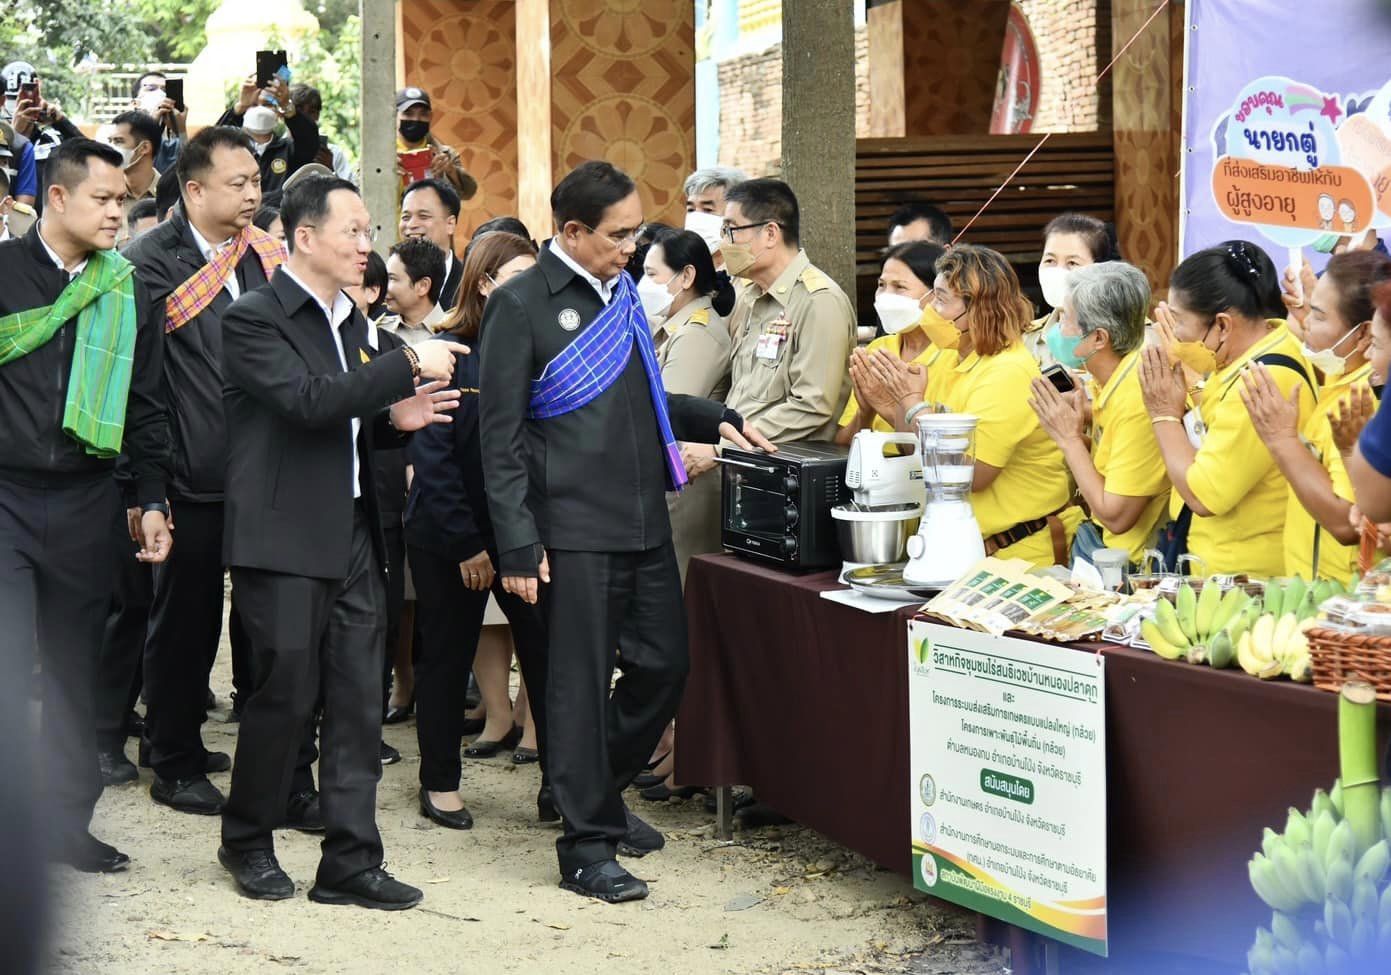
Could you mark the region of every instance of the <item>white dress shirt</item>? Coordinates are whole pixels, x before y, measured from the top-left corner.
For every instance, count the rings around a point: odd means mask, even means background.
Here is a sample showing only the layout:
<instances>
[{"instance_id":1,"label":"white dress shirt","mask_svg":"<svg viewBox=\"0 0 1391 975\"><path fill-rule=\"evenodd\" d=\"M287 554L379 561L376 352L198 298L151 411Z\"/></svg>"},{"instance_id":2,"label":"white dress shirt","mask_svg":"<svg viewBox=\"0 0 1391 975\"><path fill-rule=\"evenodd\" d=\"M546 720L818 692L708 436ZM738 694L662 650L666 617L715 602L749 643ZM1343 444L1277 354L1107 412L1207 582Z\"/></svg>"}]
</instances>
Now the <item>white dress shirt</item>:
<instances>
[{"instance_id":1,"label":"white dress shirt","mask_svg":"<svg viewBox=\"0 0 1391 975\"><path fill-rule=\"evenodd\" d=\"M610 302L617 277L612 278L606 283L601 281L582 267L558 244L556 239L552 238L550 245L552 252L593 287L605 306Z\"/></svg>"},{"instance_id":2,"label":"white dress shirt","mask_svg":"<svg viewBox=\"0 0 1391 975\"><path fill-rule=\"evenodd\" d=\"M197 246L206 263L211 263L218 250L231 244L233 238L229 238L220 244L210 244L190 221L189 228ZM232 273L227 276L224 288L233 300L237 299L241 294L234 267Z\"/></svg>"},{"instance_id":3,"label":"white dress shirt","mask_svg":"<svg viewBox=\"0 0 1391 975\"><path fill-rule=\"evenodd\" d=\"M342 290L337 291L332 307L325 304L314 291L293 273L286 264L279 269L284 273L311 297L324 314L335 344L343 371L348 371L347 358L340 330L340 326L351 316L355 306ZM353 417L351 422L352 426L353 459L352 478L353 498L361 498L360 469L360 458L358 452L358 439L361 428L361 418Z\"/></svg>"},{"instance_id":4,"label":"white dress shirt","mask_svg":"<svg viewBox=\"0 0 1391 975\"><path fill-rule=\"evenodd\" d=\"M38 235L41 243L48 255L55 265L67 275L70 282L78 276L88 264L89 258L85 258L73 269L69 270L59 255L45 242L41 229Z\"/></svg>"}]
</instances>

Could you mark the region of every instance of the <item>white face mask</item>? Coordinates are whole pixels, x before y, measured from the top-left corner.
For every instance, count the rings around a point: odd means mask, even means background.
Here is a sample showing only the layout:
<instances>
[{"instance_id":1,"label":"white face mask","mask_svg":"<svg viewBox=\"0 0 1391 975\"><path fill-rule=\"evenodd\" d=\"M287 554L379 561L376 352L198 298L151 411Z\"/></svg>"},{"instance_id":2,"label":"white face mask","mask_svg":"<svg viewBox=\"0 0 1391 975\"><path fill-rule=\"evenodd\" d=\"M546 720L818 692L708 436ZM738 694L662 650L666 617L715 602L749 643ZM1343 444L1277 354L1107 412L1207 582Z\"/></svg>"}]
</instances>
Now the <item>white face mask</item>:
<instances>
[{"instance_id":1,"label":"white face mask","mask_svg":"<svg viewBox=\"0 0 1391 975\"><path fill-rule=\"evenodd\" d=\"M1346 370L1346 358L1338 354L1336 350L1345 342L1357 333L1357 329L1353 329L1346 334L1331 347L1324 350L1315 351L1309 348L1307 342L1303 343L1301 351L1307 360L1327 378L1335 378L1341 376Z\"/></svg>"},{"instance_id":2,"label":"white face mask","mask_svg":"<svg viewBox=\"0 0 1391 975\"><path fill-rule=\"evenodd\" d=\"M674 297L668 289L670 282L663 284L657 282L649 276L644 275L637 285L637 292L644 311L649 321L664 314L670 306Z\"/></svg>"},{"instance_id":3,"label":"white face mask","mask_svg":"<svg viewBox=\"0 0 1391 975\"><path fill-rule=\"evenodd\" d=\"M718 214L695 211L686 212L684 229L698 234L706 243L712 253L719 248L720 244L723 217Z\"/></svg>"},{"instance_id":4,"label":"white face mask","mask_svg":"<svg viewBox=\"0 0 1391 975\"><path fill-rule=\"evenodd\" d=\"M875 297L874 306L876 313L885 332L891 335L898 334L917 325L922 316L923 310L919 301L904 295L885 292Z\"/></svg>"},{"instance_id":5,"label":"white face mask","mask_svg":"<svg viewBox=\"0 0 1391 975\"><path fill-rule=\"evenodd\" d=\"M139 109L153 116L157 114L166 97L164 89L142 90L137 99L137 104Z\"/></svg>"},{"instance_id":6,"label":"white face mask","mask_svg":"<svg viewBox=\"0 0 1391 975\"><path fill-rule=\"evenodd\" d=\"M258 105L248 109L243 118L243 128L250 134L263 136L274 131L278 123L278 117L275 111L265 106Z\"/></svg>"},{"instance_id":7,"label":"white face mask","mask_svg":"<svg viewBox=\"0 0 1391 975\"><path fill-rule=\"evenodd\" d=\"M1046 303L1052 308L1060 308L1063 304L1068 293L1068 276L1070 272L1067 268L1059 266L1041 266L1038 273L1040 286Z\"/></svg>"}]
</instances>

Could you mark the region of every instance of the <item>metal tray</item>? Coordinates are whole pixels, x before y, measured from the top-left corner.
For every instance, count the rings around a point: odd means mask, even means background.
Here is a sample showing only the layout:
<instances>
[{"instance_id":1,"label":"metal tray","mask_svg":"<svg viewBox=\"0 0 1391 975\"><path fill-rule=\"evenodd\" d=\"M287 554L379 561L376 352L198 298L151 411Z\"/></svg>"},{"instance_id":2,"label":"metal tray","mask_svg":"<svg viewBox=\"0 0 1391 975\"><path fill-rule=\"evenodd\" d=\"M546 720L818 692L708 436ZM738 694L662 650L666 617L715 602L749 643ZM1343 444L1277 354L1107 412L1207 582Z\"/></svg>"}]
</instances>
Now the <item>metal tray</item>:
<instances>
[{"instance_id":1,"label":"metal tray","mask_svg":"<svg viewBox=\"0 0 1391 975\"><path fill-rule=\"evenodd\" d=\"M853 589L870 597L901 601L930 598L938 593L940 589L909 586L904 580L902 574L906 562L862 566L843 573L842 580Z\"/></svg>"}]
</instances>

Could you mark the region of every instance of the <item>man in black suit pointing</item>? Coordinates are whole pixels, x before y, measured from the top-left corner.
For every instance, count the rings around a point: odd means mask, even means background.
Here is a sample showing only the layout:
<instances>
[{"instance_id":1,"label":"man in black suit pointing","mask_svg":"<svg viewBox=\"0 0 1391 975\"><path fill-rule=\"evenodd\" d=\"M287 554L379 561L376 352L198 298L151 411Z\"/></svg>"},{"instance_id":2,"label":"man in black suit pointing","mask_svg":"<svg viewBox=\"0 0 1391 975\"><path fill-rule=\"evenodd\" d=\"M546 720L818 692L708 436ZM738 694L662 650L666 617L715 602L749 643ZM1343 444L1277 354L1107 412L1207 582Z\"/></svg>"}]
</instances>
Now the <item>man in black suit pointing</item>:
<instances>
[{"instance_id":1,"label":"man in black suit pointing","mask_svg":"<svg viewBox=\"0 0 1391 975\"><path fill-rule=\"evenodd\" d=\"M384 545L376 504L372 456L373 445L399 446L402 433L448 419L459 393L439 388L451 376L457 344L436 340L376 355L365 320L341 288L360 283L372 245L371 218L351 182L316 176L290 188L281 208L289 257L269 283L242 296L223 314L225 401L229 442L224 552L238 596L238 610L252 643L254 684L243 714L218 855L244 894L257 899L292 897L294 884L276 862L271 831L283 821L301 741L322 698L320 799L325 835L312 901L393 910L413 907L423 894L387 875L374 811L379 762L383 619L385 614Z\"/></svg>"},{"instance_id":2,"label":"man in black suit pointing","mask_svg":"<svg viewBox=\"0 0 1391 975\"><path fill-rule=\"evenodd\" d=\"M630 278L624 273L644 217L634 181L608 163L588 162L566 176L551 196L556 235L539 255L538 264L493 291L486 306L481 332L480 427L486 487L505 588L542 607L549 629L546 701L548 770L565 830L557 846L564 889L613 903L646 897L647 886L617 863L616 853L641 856L663 846L662 836L625 809L620 793L640 771L679 702L688 665L684 607L664 493L686 483L676 440L717 442L722 436L744 446L773 447L720 402L664 394L647 323ZM620 639L623 676L609 695Z\"/></svg>"}]
</instances>

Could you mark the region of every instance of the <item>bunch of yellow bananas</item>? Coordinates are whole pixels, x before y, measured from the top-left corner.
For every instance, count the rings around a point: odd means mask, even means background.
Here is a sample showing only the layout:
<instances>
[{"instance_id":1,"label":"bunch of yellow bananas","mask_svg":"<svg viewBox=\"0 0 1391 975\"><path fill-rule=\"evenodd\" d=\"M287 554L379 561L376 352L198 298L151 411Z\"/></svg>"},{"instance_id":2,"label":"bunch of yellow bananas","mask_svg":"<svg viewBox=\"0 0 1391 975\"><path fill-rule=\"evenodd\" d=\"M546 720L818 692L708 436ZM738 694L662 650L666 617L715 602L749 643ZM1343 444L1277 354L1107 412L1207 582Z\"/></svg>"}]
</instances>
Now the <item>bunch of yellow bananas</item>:
<instances>
[{"instance_id":1,"label":"bunch of yellow bananas","mask_svg":"<svg viewBox=\"0 0 1391 975\"><path fill-rule=\"evenodd\" d=\"M1315 625L1319 606L1327 599L1344 591L1340 584L1327 580L1318 581L1311 587L1298 576L1284 583L1274 580L1267 584L1262 614L1237 644L1237 662L1248 673L1266 680L1284 675L1301 682L1312 681L1312 665L1306 632Z\"/></svg>"},{"instance_id":2,"label":"bunch of yellow bananas","mask_svg":"<svg viewBox=\"0 0 1391 975\"><path fill-rule=\"evenodd\" d=\"M1202 595L1197 595L1190 584L1182 583L1173 604L1162 598L1156 603L1154 618L1142 622L1142 635L1156 654L1168 660L1186 659L1190 663L1207 663L1216 668L1229 667L1234 658L1237 644L1258 613L1253 600L1243 589L1233 588L1223 594L1214 580L1210 579L1202 586Z\"/></svg>"}]
</instances>

